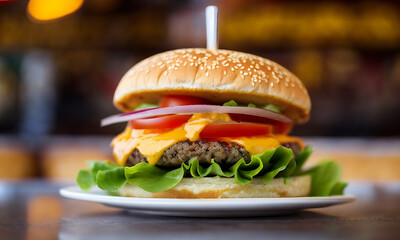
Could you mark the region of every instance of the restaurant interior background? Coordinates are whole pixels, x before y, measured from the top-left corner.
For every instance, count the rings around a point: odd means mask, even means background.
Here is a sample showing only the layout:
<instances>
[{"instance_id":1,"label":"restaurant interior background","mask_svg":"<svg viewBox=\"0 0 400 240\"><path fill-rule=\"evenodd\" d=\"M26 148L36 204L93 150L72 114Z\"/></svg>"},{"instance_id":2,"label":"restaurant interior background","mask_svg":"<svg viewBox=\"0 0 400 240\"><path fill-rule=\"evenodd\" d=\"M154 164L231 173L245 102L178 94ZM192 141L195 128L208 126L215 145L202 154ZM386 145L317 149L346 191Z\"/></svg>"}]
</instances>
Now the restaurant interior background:
<instances>
[{"instance_id":1,"label":"restaurant interior background","mask_svg":"<svg viewBox=\"0 0 400 240\"><path fill-rule=\"evenodd\" d=\"M400 139L400 5L395 1L291 1L287 0L255 1L235 0L227 1L173 0L124 1L120 0L7 0L0 0L0 178L13 179L40 177L55 179L73 179L80 168L84 167L87 160L111 159L111 149L108 145L112 138L124 128L123 124L100 128L100 119L119 112L112 104L113 93L120 79L129 68L144 58L160 52L178 48L195 47L206 47L204 7L211 4L219 6L219 48L248 52L268 58L279 63L289 69L303 81L309 91L312 101L312 109L310 121L294 128L292 135L305 136L306 142L315 145L315 162L325 157L335 158L343 165L345 179L372 179L385 180L400 179ZM377 165L386 165L387 172L377 173Z\"/></svg>"}]
</instances>

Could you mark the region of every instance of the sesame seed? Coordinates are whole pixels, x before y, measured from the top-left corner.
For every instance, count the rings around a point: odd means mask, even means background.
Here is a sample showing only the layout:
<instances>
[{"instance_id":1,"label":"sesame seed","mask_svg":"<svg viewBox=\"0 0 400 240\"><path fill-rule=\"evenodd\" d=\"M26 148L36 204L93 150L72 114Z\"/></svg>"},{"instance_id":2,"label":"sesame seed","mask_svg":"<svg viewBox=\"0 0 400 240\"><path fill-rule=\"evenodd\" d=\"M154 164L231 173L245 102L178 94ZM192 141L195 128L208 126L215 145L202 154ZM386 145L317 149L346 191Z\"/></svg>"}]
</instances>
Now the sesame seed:
<instances>
[{"instance_id":1,"label":"sesame seed","mask_svg":"<svg viewBox=\"0 0 400 240\"><path fill-rule=\"evenodd\" d=\"M292 77L290 73L273 62L257 56L249 55L249 56L243 53L223 50L217 50L213 51L205 49L182 49L162 54L155 58L146 59L139 63L134 70L130 70L127 74L148 73L159 66L163 76L168 76L171 71L178 70L182 67L190 66L194 66L205 72L205 76L209 77L212 70L221 68L220 74L227 75L230 68L238 78L237 74L244 80L248 75L252 86L256 87L260 83L265 83L271 88L278 84L285 84L286 87L300 87L302 92L306 93L307 91L299 81Z\"/></svg>"}]
</instances>

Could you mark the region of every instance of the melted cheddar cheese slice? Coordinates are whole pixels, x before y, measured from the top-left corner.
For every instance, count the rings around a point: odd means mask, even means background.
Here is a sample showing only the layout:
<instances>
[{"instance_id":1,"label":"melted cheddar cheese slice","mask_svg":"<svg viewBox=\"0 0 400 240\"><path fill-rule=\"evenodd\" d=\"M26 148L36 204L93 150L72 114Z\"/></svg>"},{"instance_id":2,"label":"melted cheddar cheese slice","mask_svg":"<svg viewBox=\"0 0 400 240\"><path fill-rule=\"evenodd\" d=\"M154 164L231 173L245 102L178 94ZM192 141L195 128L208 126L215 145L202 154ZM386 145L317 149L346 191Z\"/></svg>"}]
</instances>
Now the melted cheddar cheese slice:
<instances>
[{"instance_id":1,"label":"melted cheddar cheese slice","mask_svg":"<svg viewBox=\"0 0 400 240\"><path fill-rule=\"evenodd\" d=\"M123 132L114 138L111 144L113 148L113 155L118 165L124 166L128 158L136 148L138 149L151 165L156 165L165 150L171 146L181 141L188 139L191 141L195 141L199 139L199 135L205 126L211 123L218 122L228 122L232 121L229 115L224 113L205 113L201 114L195 114L190 118L188 122L179 127L166 132L156 132L149 130L142 130L132 129L128 126ZM252 155L263 153L265 150L274 149L279 146L281 142L298 142L302 148L303 146L301 140L297 138L280 135L276 135L272 136L247 137L235 138L221 138L220 141L233 142L241 145Z\"/></svg>"}]
</instances>

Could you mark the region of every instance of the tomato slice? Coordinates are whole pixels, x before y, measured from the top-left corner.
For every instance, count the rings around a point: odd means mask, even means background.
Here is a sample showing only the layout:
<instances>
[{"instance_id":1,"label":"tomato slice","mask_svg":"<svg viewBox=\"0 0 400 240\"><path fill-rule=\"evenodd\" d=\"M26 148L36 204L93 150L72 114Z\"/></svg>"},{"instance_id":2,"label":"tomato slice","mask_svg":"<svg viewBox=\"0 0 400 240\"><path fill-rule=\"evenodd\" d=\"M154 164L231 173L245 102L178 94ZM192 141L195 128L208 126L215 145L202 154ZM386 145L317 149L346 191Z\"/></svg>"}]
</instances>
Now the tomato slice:
<instances>
[{"instance_id":1,"label":"tomato slice","mask_svg":"<svg viewBox=\"0 0 400 240\"><path fill-rule=\"evenodd\" d=\"M234 121L241 122L251 122L258 123L267 124L272 126L272 133L277 134L287 134L291 131L293 127L293 123L285 123L278 121L270 119L263 118L255 116L246 115L240 114L230 114L230 116Z\"/></svg>"},{"instance_id":2,"label":"tomato slice","mask_svg":"<svg viewBox=\"0 0 400 240\"><path fill-rule=\"evenodd\" d=\"M166 116L150 118L140 119L131 120L130 123L132 128L137 129L160 129L175 128L180 126L185 123L190 119L191 115L170 115Z\"/></svg>"},{"instance_id":3,"label":"tomato slice","mask_svg":"<svg viewBox=\"0 0 400 240\"><path fill-rule=\"evenodd\" d=\"M131 120L130 123L132 128L137 129L169 129L178 127L185 123L190 119L191 115L168 115L168 116L140 119ZM198 97L187 96L175 95L166 95L161 98L159 103L160 107L168 107L186 105L203 104L207 104L206 100Z\"/></svg>"},{"instance_id":4,"label":"tomato slice","mask_svg":"<svg viewBox=\"0 0 400 240\"><path fill-rule=\"evenodd\" d=\"M159 103L160 107L168 107L186 105L205 104L208 102L205 99L197 97L190 96L174 95L166 95L162 97Z\"/></svg>"},{"instance_id":5,"label":"tomato slice","mask_svg":"<svg viewBox=\"0 0 400 240\"><path fill-rule=\"evenodd\" d=\"M266 135L271 133L271 126L269 125L253 123L214 123L212 124L206 125L200 133L200 138L207 138L230 137L243 137L247 136Z\"/></svg>"}]
</instances>

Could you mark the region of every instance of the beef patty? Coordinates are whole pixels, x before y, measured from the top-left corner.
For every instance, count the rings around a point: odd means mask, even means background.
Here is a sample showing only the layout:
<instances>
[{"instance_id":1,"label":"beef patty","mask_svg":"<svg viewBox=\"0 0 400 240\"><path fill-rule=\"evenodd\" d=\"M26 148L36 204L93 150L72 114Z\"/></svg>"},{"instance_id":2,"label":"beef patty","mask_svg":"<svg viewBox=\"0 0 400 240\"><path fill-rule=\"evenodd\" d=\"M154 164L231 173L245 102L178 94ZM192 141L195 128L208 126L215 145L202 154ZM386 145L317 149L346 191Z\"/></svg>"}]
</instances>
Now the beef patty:
<instances>
[{"instance_id":1,"label":"beef patty","mask_svg":"<svg viewBox=\"0 0 400 240\"><path fill-rule=\"evenodd\" d=\"M182 162L188 163L190 159L197 158L200 164L204 166L211 165L211 158L222 167L228 167L233 165L242 158L244 159L246 163L250 162L250 153L242 146L233 142L231 143L215 141L199 140L193 142L186 140L177 143L165 150L162 156L156 165L162 168L175 168L181 166ZM126 161L126 166L133 166L141 162L147 162L147 160L136 148ZM292 149L295 155L300 149L299 143L294 142L282 143L282 146Z\"/></svg>"}]
</instances>

